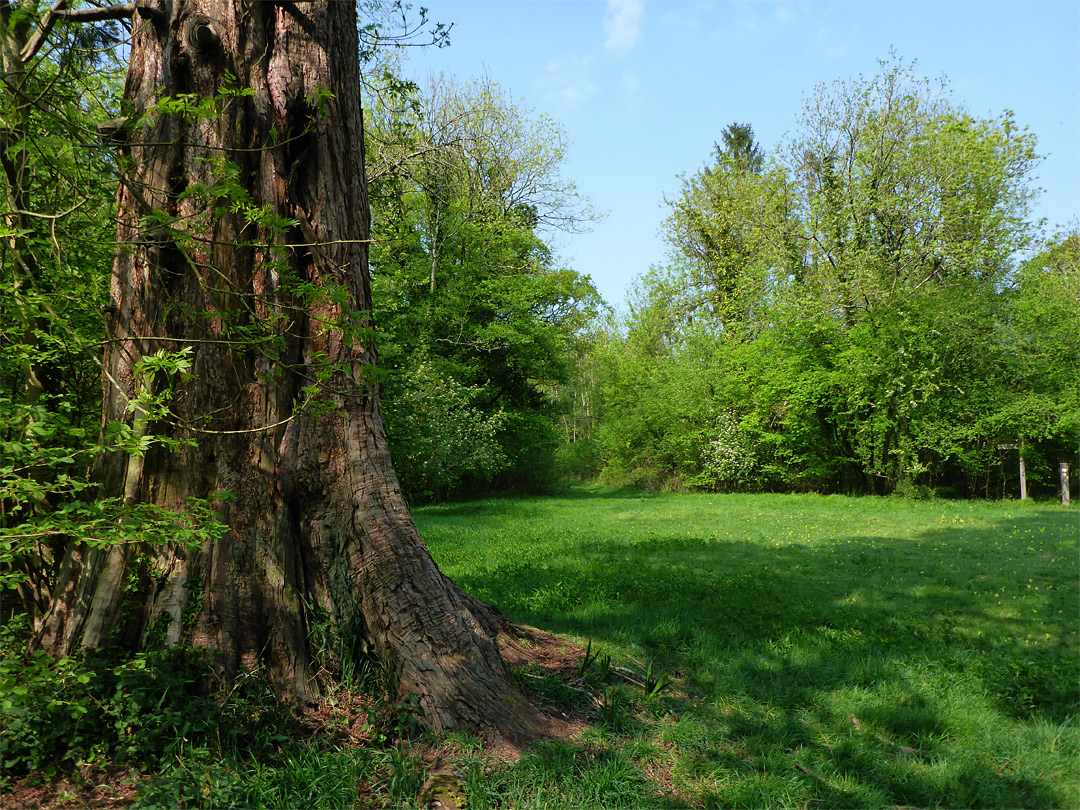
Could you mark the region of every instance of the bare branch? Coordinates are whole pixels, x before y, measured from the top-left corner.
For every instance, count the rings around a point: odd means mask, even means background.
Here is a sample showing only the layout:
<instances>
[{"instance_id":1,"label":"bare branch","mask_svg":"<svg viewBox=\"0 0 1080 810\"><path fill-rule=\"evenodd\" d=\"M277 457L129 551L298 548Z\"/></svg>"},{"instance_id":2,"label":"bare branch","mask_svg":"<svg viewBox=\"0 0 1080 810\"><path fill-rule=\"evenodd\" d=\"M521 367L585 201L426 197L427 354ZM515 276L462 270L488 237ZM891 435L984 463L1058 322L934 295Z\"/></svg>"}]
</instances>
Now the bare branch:
<instances>
[{"instance_id":1,"label":"bare branch","mask_svg":"<svg viewBox=\"0 0 1080 810\"><path fill-rule=\"evenodd\" d=\"M131 18L136 10L135 4L131 3L95 8L95 7L72 10L67 8L68 0L57 0L50 10L43 15L37 29L18 56L23 63L29 62L38 53L58 19L65 19L77 22L97 22L107 20L122 20Z\"/></svg>"},{"instance_id":2,"label":"bare branch","mask_svg":"<svg viewBox=\"0 0 1080 810\"><path fill-rule=\"evenodd\" d=\"M93 7L74 10L68 10L64 9L53 12L58 16L68 20L79 22L96 22L108 20L117 20L130 18L136 11L135 3L117 5L101 7Z\"/></svg>"},{"instance_id":3,"label":"bare branch","mask_svg":"<svg viewBox=\"0 0 1080 810\"><path fill-rule=\"evenodd\" d=\"M24 63L29 62L37 53L44 43L45 39L58 18L56 12L64 9L68 0L58 0L51 9L42 16L39 26L19 55L20 60Z\"/></svg>"}]
</instances>

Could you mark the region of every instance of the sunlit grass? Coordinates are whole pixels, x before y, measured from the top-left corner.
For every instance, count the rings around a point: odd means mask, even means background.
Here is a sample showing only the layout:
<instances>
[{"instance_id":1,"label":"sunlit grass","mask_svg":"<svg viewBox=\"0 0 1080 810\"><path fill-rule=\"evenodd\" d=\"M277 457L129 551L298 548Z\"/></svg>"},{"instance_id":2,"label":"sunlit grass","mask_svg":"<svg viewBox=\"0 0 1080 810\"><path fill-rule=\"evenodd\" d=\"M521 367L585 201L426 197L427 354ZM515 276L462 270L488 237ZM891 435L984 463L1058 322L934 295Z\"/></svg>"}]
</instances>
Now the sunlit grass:
<instances>
[{"instance_id":1,"label":"sunlit grass","mask_svg":"<svg viewBox=\"0 0 1080 810\"><path fill-rule=\"evenodd\" d=\"M679 803L755 807L802 807L812 799L831 807L893 806L1014 807L1080 806L1078 548L1078 511L1028 503L923 502L802 495L654 495L581 487L560 498L495 500L418 509L420 528L442 569L469 591L517 621L589 640L628 667L653 663L678 677L678 689L647 706L636 702L634 721L617 732L598 724L578 746L544 748L514 768L500 769L473 792L472 807ZM658 788L657 771L670 781L670 791Z\"/></svg>"}]
</instances>

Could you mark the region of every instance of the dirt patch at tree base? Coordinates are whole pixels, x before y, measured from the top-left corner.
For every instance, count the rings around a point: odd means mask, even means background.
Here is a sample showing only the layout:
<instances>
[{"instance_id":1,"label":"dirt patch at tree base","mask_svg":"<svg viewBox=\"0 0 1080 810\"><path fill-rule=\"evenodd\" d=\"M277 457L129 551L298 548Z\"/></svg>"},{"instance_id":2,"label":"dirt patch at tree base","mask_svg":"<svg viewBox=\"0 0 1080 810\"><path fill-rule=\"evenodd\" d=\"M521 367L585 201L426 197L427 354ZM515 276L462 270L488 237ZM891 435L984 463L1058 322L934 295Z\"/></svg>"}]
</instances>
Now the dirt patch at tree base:
<instances>
[{"instance_id":1,"label":"dirt patch at tree base","mask_svg":"<svg viewBox=\"0 0 1080 810\"><path fill-rule=\"evenodd\" d=\"M79 772L60 776L50 781L42 781L43 777L33 774L11 781L11 786L0 795L0 806L6 810L65 810L69 808L89 808L93 810L108 810L125 807L133 804L138 794L139 782L146 778L132 769L93 769L85 765Z\"/></svg>"}]
</instances>

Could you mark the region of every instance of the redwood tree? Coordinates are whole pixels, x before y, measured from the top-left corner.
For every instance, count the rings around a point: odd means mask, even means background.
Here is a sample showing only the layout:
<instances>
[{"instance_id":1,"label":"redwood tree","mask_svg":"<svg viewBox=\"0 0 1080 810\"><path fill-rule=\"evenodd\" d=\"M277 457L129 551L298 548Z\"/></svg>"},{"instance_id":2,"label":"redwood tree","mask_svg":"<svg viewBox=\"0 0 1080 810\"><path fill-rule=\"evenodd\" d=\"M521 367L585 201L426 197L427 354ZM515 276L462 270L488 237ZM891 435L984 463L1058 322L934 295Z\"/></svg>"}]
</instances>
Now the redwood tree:
<instances>
[{"instance_id":1,"label":"redwood tree","mask_svg":"<svg viewBox=\"0 0 1080 810\"><path fill-rule=\"evenodd\" d=\"M368 271L369 212L365 184L356 12L353 3L328 0L257 2L246 0L142 0L111 12L131 14L133 30L123 118L107 129L120 154L119 226L111 289L111 340L105 353L103 422L132 452L116 449L101 458L99 477L103 493L182 512L190 497L213 500L227 532L194 548L177 543L72 547L62 562L53 602L38 626L37 644L56 654L123 641L137 646L152 635L173 644L183 638L216 651L225 676L262 661L285 693L305 697L318 690L308 640L315 610L331 617L337 632L363 639L394 664L401 693L416 695L428 729L473 727L513 737L530 733L535 722L498 649L502 617L462 592L437 570L411 518L390 462L377 392ZM189 374L145 364L161 350L189 358Z\"/></svg>"}]
</instances>

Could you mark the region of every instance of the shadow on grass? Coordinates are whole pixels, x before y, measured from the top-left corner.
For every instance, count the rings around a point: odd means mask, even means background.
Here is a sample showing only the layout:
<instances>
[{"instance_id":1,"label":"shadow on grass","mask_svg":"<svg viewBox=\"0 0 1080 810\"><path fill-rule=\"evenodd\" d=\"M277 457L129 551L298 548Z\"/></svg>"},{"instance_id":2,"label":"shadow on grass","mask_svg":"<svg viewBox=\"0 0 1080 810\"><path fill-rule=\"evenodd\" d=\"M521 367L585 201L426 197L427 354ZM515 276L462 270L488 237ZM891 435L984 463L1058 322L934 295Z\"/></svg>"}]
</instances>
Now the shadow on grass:
<instances>
[{"instance_id":1,"label":"shadow on grass","mask_svg":"<svg viewBox=\"0 0 1080 810\"><path fill-rule=\"evenodd\" d=\"M660 793L638 770L631 758L616 748L589 746L562 741L542 741L534 746L516 763L493 773L479 768L466 771L464 780L468 789L469 807L478 810L507 807L524 808L660 808L664 810L689 807L686 803L674 797Z\"/></svg>"},{"instance_id":2,"label":"shadow on grass","mask_svg":"<svg viewBox=\"0 0 1080 810\"><path fill-rule=\"evenodd\" d=\"M453 501L422 506L424 513L442 518L478 518L511 517L519 519L530 514L547 511L542 498L526 499L513 495L506 495L474 500ZM578 502L610 501L614 502L647 501L663 498L663 494L644 492L633 487L607 488L589 484L576 484L557 494L559 501Z\"/></svg>"},{"instance_id":3,"label":"shadow on grass","mask_svg":"<svg viewBox=\"0 0 1080 810\"><path fill-rule=\"evenodd\" d=\"M996 757L993 725L1002 719L1063 724L1075 717L1080 700L1075 643L1075 593L1069 602L1070 575L1054 567L1055 554L1016 542L1003 550L976 543L974 530L934 528L906 540L863 536L838 537L829 547L721 540L690 536L644 537L613 548L589 543L569 555L536 561L518 561L461 578L460 585L516 620L630 650L683 676L685 687L698 696L722 750L745 750L759 767L785 773L827 806L843 807L887 804L971 806L1050 806L1065 801L1052 782L1013 772ZM957 743L974 726L986 750L958 753ZM1037 515L1011 521L1014 531L1033 533L1042 523ZM721 790L716 800L726 804L740 801Z\"/></svg>"}]
</instances>

